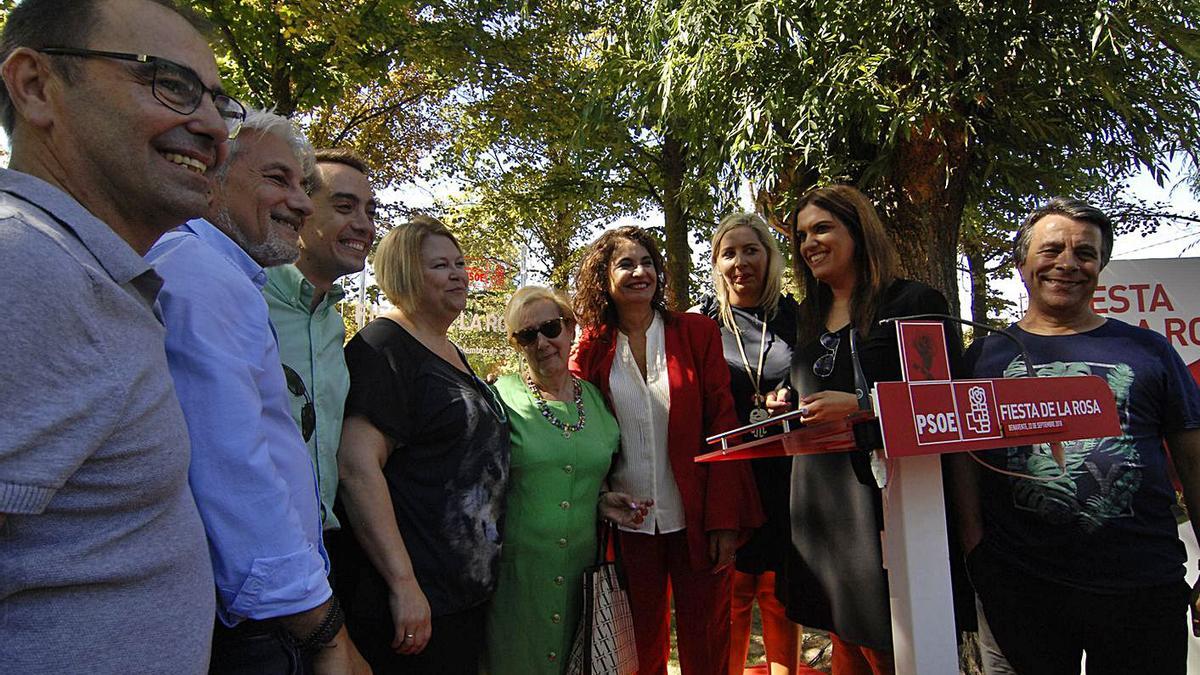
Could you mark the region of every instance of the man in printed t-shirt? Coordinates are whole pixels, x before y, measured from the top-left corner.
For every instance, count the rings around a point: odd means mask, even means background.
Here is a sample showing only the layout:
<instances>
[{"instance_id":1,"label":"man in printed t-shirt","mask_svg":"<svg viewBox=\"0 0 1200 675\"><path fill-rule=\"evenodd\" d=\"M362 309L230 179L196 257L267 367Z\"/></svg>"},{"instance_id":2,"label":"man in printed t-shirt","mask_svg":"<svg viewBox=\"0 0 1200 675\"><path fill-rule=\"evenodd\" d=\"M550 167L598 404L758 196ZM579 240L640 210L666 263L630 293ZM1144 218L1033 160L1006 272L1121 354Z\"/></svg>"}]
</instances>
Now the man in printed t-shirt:
<instances>
[{"instance_id":1,"label":"man in printed t-shirt","mask_svg":"<svg viewBox=\"0 0 1200 675\"><path fill-rule=\"evenodd\" d=\"M974 499L967 501L962 520L970 573L997 646L1017 673L1078 673L1082 653L1087 653L1088 672L1183 674L1186 670L1188 589L1184 581L1185 548L1177 535L1165 440L1190 504L1200 505L1200 390L1169 342L1157 333L1094 314L1090 303L1100 272L1112 252L1112 224L1102 212L1078 200L1055 198L1029 216L1018 231L1014 256L1029 294L1029 310L1009 331L1024 343L1040 376L1095 375L1105 379L1114 394L1123 435L1065 442L1065 470L1059 467L1046 444L981 452L987 464L1029 479L979 469ZM995 335L973 343L965 358L976 377L1023 377L1026 364L1012 342Z\"/></svg>"}]
</instances>

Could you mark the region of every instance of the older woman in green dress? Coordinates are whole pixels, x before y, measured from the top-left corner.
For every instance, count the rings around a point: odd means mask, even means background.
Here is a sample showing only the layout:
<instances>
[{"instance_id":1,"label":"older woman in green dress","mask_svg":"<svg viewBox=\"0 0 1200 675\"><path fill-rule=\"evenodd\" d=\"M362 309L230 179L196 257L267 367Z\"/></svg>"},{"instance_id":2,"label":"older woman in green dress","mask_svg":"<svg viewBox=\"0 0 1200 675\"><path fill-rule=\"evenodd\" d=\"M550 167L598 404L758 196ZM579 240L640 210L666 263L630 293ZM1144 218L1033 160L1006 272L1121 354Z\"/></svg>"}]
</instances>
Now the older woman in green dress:
<instances>
[{"instance_id":1,"label":"older woman in green dress","mask_svg":"<svg viewBox=\"0 0 1200 675\"><path fill-rule=\"evenodd\" d=\"M582 607L582 571L595 560L598 515L626 525L640 523L652 504L623 493L601 491L620 438L617 424L596 387L571 375L566 365L575 335L575 317L569 300L550 289L530 286L517 290L507 306L505 319L511 342L522 356L525 365L520 373L501 377L495 385L508 412L512 441L510 476L499 577L487 620L487 671L495 675L563 672Z\"/></svg>"}]
</instances>

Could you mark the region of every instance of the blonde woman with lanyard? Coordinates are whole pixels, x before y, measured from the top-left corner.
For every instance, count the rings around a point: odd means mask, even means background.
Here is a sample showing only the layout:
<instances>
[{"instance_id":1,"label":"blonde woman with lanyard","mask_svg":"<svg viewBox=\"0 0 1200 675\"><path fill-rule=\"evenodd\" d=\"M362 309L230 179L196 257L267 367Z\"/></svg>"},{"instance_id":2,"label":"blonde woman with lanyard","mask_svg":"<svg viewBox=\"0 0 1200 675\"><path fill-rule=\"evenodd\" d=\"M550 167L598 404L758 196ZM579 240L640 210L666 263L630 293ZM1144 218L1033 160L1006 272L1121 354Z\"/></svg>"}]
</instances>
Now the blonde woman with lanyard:
<instances>
[{"instance_id":1,"label":"blonde woman with lanyard","mask_svg":"<svg viewBox=\"0 0 1200 675\"><path fill-rule=\"evenodd\" d=\"M768 418L765 395L788 377L796 331L796 302L781 293L784 260L766 222L754 213L733 213L722 219L712 238L712 281L715 293L704 298L696 309L717 321L721 328L722 346L731 376L731 389L738 418L743 425ZM772 675L798 672L802 628L788 620L784 607L775 594L775 577L789 546L790 530L788 509L791 463L790 457L754 459L751 466L767 520L736 553L731 614L732 621L729 675L740 675L744 670L749 640L752 606L757 599L761 615L767 659Z\"/></svg>"}]
</instances>

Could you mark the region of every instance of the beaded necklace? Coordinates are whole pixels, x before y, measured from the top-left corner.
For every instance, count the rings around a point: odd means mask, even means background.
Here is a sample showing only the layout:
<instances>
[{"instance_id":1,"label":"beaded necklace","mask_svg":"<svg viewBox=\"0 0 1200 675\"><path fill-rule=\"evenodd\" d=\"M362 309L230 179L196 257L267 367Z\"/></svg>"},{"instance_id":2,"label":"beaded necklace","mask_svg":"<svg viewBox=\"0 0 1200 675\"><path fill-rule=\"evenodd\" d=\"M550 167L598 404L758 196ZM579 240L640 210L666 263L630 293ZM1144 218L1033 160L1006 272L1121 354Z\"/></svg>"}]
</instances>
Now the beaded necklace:
<instances>
[{"instance_id":1,"label":"beaded necklace","mask_svg":"<svg viewBox=\"0 0 1200 675\"><path fill-rule=\"evenodd\" d=\"M582 399L582 388L578 378L572 377L574 393L574 401L578 415L578 422L574 424L567 424L558 419L555 413L550 409L531 375L527 374L525 380L528 388L541 415L553 426L561 430L563 438L570 438L572 434L583 429L586 423L586 417Z\"/></svg>"}]
</instances>

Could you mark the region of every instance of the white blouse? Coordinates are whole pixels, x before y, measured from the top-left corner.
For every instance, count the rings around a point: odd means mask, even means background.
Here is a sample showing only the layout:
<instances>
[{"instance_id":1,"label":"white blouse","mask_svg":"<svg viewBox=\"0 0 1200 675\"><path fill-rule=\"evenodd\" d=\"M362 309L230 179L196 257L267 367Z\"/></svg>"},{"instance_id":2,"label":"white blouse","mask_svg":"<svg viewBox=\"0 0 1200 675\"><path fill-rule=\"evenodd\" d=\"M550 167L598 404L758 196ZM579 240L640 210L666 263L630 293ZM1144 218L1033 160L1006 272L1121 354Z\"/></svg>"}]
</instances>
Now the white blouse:
<instances>
[{"instance_id":1,"label":"white blouse","mask_svg":"<svg viewBox=\"0 0 1200 675\"><path fill-rule=\"evenodd\" d=\"M621 526L623 530L650 534L675 532L685 528L683 504L669 461L667 441L670 403L670 392L666 360L663 318L656 312L646 335L646 377L644 381L626 336L618 331L616 349L609 379L612 403L620 429L621 447L611 478L611 488L638 498L654 498L654 505L643 523L636 527Z\"/></svg>"}]
</instances>

